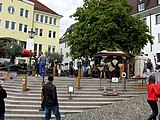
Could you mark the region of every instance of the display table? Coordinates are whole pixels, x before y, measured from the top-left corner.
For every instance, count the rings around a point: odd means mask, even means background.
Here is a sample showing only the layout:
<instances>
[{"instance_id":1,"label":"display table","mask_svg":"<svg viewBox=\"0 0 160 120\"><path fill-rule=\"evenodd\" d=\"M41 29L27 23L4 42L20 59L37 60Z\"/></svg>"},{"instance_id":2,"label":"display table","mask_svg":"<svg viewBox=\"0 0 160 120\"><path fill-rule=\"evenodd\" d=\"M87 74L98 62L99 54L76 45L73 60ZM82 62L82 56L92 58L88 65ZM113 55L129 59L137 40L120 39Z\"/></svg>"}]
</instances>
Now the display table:
<instances>
[{"instance_id":1,"label":"display table","mask_svg":"<svg viewBox=\"0 0 160 120\"><path fill-rule=\"evenodd\" d=\"M146 81L147 77L142 77L138 76L136 77L135 77L130 78L134 80L134 88L147 88L147 86Z\"/></svg>"}]
</instances>

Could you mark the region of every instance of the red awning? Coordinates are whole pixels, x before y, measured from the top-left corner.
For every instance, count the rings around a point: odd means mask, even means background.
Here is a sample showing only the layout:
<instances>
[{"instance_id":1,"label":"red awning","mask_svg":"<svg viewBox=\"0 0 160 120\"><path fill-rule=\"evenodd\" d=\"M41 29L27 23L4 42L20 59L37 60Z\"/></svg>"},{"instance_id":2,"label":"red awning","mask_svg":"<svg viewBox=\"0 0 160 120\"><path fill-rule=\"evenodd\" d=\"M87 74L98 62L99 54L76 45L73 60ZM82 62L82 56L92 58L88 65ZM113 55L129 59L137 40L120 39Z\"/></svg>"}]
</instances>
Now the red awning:
<instances>
[{"instance_id":1,"label":"red awning","mask_svg":"<svg viewBox=\"0 0 160 120\"><path fill-rule=\"evenodd\" d=\"M27 49L23 48L23 52L22 57L30 57L30 50L25 50ZM31 52L31 56L34 56L35 53L33 52Z\"/></svg>"}]
</instances>

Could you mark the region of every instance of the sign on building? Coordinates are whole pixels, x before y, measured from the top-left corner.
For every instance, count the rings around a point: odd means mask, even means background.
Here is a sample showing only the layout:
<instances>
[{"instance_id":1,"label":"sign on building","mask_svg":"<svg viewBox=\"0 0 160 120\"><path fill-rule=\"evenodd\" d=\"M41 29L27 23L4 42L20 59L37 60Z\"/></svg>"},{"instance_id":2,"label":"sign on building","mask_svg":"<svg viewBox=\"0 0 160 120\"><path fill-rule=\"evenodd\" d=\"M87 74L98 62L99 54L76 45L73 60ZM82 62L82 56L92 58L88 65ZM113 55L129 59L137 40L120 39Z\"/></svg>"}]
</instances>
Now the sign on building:
<instances>
[{"instance_id":1,"label":"sign on building","mask_svg":"<svg viewBox=\"0 0 160 120\"><path fill-rule=\"evenodd\" d=\"M34 46L34 39L27 39L27 43L26 48L28 50L33 50Z\"/></svg>"}]
</instances>

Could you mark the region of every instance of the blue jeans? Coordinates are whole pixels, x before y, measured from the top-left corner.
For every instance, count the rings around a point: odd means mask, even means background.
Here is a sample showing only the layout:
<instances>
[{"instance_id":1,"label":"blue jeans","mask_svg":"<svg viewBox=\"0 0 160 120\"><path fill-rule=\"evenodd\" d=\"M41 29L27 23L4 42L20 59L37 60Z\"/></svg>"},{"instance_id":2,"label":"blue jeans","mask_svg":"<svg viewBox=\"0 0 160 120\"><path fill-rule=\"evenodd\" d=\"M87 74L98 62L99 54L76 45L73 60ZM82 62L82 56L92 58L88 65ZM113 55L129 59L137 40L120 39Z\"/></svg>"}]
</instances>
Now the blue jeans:
<instances>
[{"instance_id":1,"label":"blue jeans","mask_svg":"<svg viewBox=\"0 0 160 120\"><path fill-rule=\"evenodd\" d=\"M0 116L0 120L4 120L4 114L1 114Z\"/></svg>"},{"instance_id":2,"label":"blue jeans","mask_svg":"<svg viewBox=\"0 0 160 120\"><path fill-rule=\"evenodd\" d=\"M45 63L39 63L39 73L40 75L44 74L45 75L46 74L45 69Z\"/></svg>"},{"instance_id":3,"label":"blue jeans","mask_svg":"<svg viewBox=\"0 0 160 120\"><path fill-rule=\"evenodd\" d=\"M57 105L53 105L49 106L45 106L45 119L43 120L49 120L51 115L50 114L51 110L52 111L56 118L56 120L61 120L61 116L59 110L59 106Z\"/></svg>"}]
</instances>

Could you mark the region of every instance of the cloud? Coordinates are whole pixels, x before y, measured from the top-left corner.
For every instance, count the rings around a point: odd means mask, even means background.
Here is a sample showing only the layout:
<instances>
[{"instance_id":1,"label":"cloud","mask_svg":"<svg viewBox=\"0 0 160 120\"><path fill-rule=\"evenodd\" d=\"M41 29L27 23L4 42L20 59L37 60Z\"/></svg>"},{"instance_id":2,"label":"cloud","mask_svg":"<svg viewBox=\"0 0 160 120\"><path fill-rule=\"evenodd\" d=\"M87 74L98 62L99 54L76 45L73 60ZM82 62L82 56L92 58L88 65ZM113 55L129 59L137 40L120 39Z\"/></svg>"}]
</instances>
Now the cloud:
<instances>
[{"instance_id":1,"label":"cloud","mask_svg":"<svg viewBox=\"0 0 160 120\"><path fill-rule=\"evenodd\" d=\"M78 6L79 7L83 5L83 0L37 0L48 7L57 13L63 16L61 19L60 35L60 37L63 35L66 30L71 24L75 23L74 18L70 18L69 16L73 14L76 10Z\"/></svg>"}]
</instances>

